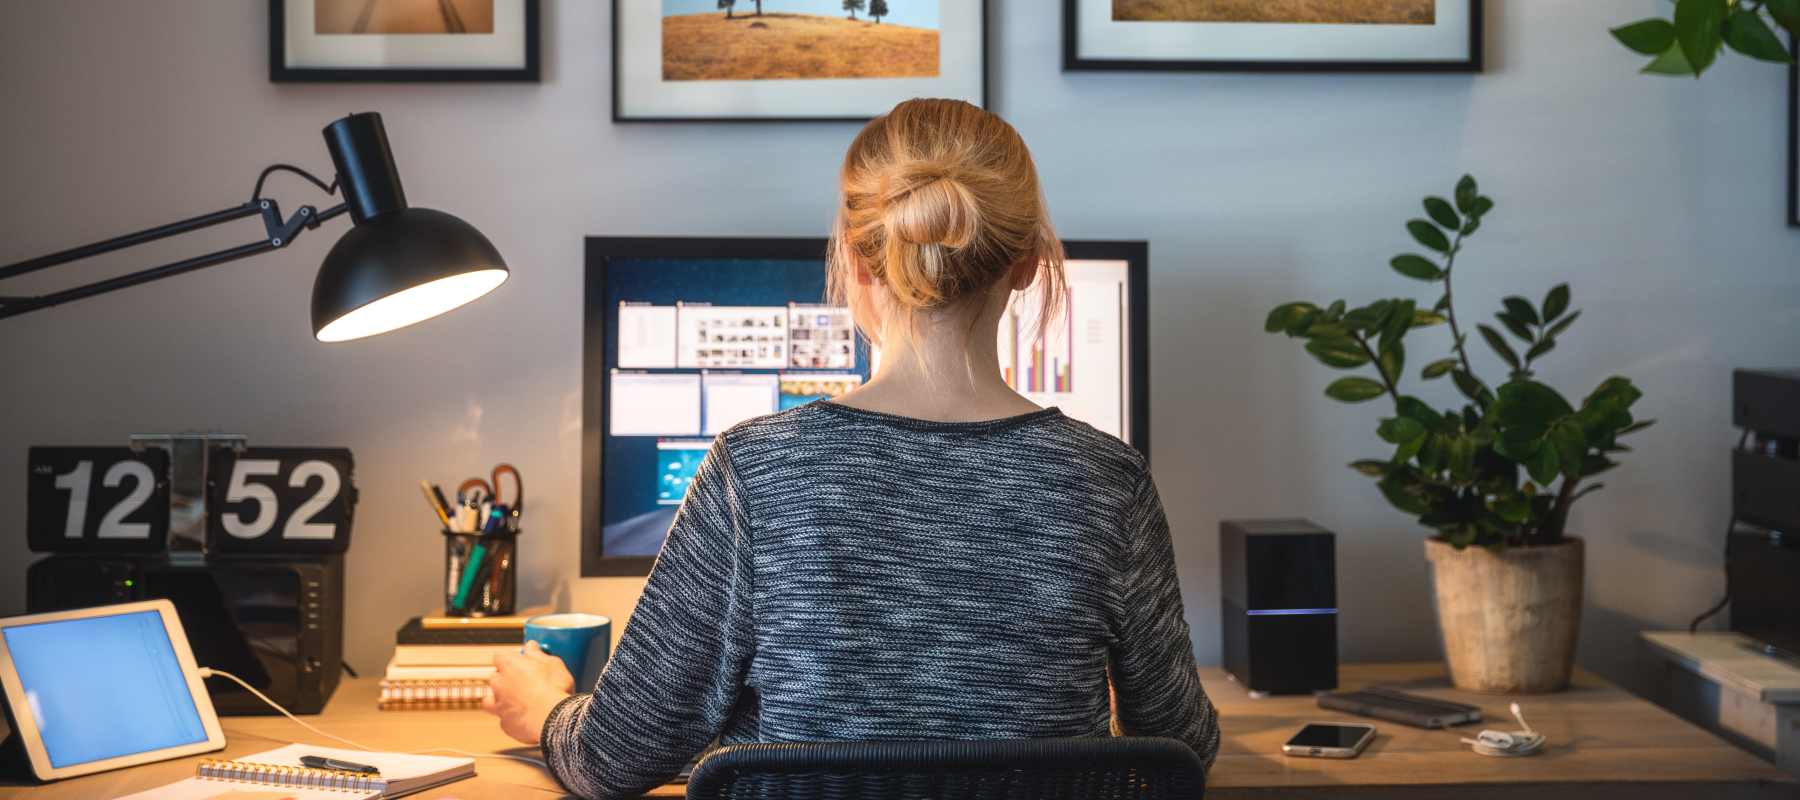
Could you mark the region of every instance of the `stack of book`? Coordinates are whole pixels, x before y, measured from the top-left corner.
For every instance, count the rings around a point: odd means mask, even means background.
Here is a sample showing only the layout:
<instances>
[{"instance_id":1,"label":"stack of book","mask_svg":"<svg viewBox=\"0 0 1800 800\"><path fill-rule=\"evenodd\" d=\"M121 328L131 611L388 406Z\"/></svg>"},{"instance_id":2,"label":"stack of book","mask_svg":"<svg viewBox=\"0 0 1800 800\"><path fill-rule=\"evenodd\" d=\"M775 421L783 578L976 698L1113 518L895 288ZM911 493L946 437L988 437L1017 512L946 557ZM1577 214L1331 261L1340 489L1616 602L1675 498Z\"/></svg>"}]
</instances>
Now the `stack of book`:
<instances>
[{"instance_id":1,"label":"stack of book","mask_svg":"<svg viewBox=\"0 0 1800 800\"><path fill-rule=\"evenodd\" d=\"M518 653L522 647L524 615L511 617L461 618L427 616L410 619L397 633L395 651L382 681L378 705L379 710L427 710L478 709L489 694L488 680L494 671L493 658L498 653Z\"/></svg>"}]
</instances>

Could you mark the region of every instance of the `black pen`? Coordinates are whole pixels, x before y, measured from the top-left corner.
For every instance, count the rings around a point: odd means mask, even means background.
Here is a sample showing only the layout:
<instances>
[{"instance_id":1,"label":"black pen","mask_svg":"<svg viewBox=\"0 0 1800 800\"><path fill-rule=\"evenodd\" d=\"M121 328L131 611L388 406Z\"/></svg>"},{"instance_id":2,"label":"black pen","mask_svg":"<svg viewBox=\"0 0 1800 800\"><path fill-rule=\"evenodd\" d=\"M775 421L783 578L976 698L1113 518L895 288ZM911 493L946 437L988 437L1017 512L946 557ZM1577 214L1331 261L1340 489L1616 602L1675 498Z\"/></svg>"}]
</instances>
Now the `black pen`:
<instances>
[{"instance_id":1,"label":"black pen","mask_svg":"<svg viewBox=\"0 0 1800 800\"><path fill-rule=\"evenodd\" d=\"M380 775L379 769L373 766L355 763L326 757L308 755L299 757L303 766L316 769L324 769L364 774Z\"/></svg>"}]
</instances>

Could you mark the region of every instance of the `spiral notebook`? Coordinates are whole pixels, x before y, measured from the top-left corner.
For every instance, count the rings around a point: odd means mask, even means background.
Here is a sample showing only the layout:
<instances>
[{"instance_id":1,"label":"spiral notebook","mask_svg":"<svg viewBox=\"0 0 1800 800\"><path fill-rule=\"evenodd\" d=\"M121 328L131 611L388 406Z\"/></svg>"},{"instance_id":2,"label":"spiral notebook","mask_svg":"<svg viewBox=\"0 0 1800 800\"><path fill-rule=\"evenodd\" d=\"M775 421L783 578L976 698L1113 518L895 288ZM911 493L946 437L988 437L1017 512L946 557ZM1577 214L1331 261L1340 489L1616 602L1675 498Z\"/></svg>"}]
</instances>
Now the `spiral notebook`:
<instances>
[{"instance_id":1,"label":"spiral notebook","mask_svg":"<svg viewBox=\"0 0 1800 800\"><path fill-rule=\"evenodd\" d=\"M235 760L202 759L194 777L145 792L131 795L118 800L371 800L403 796L475 775L473 759L326 748L307 745L293 745ZM377 767L379 776L302 767L300 757L307 755L321 756Z\"/></svg>"}]
</instances>

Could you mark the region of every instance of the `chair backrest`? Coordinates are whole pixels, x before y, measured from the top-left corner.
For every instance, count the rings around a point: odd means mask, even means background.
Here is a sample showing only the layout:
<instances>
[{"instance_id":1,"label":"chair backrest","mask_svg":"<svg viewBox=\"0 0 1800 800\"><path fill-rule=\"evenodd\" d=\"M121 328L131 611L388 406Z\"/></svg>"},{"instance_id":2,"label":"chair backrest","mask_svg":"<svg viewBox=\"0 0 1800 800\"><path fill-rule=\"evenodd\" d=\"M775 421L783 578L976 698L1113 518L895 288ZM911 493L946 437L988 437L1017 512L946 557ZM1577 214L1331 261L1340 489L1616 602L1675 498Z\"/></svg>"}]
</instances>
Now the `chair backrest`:
<instances>
[{"instance_id":1,"label":"chair backrest","mask_svg":"<svg viewBox=\"0 0 1800 800\"><path fill-rule=\"evenodd\" d=\"M732 745L714 751L701 761L690 778L686 796L692 800L987 800L1194 800L1204 794L1204 764L1188 746L1176 739L1140 737L982 741L910 741Z\"/></svg>"}]
</instances>

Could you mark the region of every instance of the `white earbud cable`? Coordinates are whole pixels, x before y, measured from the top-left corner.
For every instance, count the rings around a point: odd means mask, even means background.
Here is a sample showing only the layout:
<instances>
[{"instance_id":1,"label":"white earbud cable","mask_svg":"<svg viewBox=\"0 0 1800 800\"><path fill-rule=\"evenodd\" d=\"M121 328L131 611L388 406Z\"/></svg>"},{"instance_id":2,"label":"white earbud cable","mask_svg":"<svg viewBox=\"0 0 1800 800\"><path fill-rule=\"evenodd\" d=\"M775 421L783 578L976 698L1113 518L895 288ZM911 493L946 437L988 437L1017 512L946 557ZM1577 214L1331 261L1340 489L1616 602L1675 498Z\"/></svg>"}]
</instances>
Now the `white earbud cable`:
<instances>
[{"instance_id":1,"label":"white earbud cable","mask_svg":"<svg viewBox=\"0 0 1800 800\"><path fill-rule=\"evenodd\" d=\"M377 749L321 730L304 721L236 675L217 669L203 667L198 670L201 677L223 677L237 684L296 724L317 735L365 751L377 751ZM406 754L421 755L435 753L448 753L476 758L506 759L528 763L547 769L547 765L541 760L527 757L503 754L470 752L452 748L435 748L427 750L410 751Z\"/></svg>"}]
</instances>

